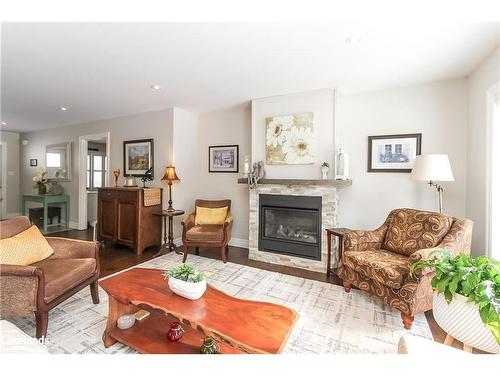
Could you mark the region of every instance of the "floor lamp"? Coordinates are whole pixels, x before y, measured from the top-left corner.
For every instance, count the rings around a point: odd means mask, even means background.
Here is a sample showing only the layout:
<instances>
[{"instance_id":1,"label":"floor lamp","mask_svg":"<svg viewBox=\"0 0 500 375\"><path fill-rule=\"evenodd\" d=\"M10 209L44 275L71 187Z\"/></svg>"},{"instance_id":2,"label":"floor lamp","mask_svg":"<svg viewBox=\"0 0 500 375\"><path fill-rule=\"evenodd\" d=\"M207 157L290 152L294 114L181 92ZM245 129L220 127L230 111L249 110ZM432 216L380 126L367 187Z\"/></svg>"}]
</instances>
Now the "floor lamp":
<instances>
[{"instance_id":1,"label":"floor lamp","mask_svg":"<svg viewBox=\"0 0 500 375\"><path fill-rule=\"evenodd\" d=\"M427 155L417 155L413 167L410 178L414 180L424 181L428 181L429 186L435 187L438 193L438 204L439 212L442 213L443 209L442 199L443 187L436 182L445 181L454 181L454 177L447 154L429 154Z\"/></svg>"}]
</instances>

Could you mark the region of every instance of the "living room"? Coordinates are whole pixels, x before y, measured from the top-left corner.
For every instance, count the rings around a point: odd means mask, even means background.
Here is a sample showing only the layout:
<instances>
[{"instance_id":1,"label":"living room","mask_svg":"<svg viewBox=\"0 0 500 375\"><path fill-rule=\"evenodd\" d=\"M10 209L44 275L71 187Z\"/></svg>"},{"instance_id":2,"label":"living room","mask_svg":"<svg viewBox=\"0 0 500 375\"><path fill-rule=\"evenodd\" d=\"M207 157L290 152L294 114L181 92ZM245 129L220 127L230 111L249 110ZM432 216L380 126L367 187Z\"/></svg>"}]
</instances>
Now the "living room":
<instances>
[{"instance_id":1,"label":"living room","mask_svg":"<svg viewBox=\"0 0 500 375\"><path fill-rule=\"evenodd\" d=\"M420 23L296 22L132 22L1 22L2 93L1 132L2 195L0 228L2 352L69 354L265 353L270 354L447 354L489 362L484 353L500 353L500 237L494 232L500 220L497 171L500 107L500 19L481 22L430 22L422 29Z\"/></svg>"}]
</instances>

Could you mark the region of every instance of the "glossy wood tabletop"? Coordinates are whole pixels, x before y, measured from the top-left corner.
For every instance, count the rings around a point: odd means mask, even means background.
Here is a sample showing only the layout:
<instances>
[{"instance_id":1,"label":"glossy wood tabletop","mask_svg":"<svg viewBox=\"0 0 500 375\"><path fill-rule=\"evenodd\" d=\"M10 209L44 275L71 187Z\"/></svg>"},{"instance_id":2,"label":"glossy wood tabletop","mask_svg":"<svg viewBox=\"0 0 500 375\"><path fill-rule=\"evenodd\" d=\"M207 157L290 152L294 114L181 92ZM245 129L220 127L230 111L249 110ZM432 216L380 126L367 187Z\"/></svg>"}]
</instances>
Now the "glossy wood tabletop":
<instances>
[{"instance_id":1,"label":"glossy wood tabletop","mask_svg":"<svg viewBox=\"0 0 500 375\"><path fill-rule=\"evenodd\" d=\"M298 317L295 311L286 307L266 302L243 300L228 295L209 285L204 295L198 300L190 300L176 295L169 289L167 281L162 277L161 270L155 269L135 268L99 282L101 286L118 304L137 306L141 308L150 308L176 318L183 323L198 331L202 331L247 353L277 353L281 352Z\"/></svg>"}]
</instances>

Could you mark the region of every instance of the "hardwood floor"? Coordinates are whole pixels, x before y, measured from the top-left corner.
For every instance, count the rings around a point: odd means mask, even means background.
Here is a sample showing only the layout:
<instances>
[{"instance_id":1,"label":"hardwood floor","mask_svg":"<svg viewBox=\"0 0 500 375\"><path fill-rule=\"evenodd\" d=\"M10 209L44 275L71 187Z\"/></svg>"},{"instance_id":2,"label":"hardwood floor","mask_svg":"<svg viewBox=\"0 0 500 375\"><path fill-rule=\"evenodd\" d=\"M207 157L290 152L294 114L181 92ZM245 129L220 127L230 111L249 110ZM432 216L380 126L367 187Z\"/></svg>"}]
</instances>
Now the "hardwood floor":
<instances>
[{"instance_id":1,"label":"hardwood floor","mask_svg":"<svg viewBox=\"0 0 500 375\"><path fill-rule=\"evenodd\" d=\"M153 258L159 249L155 247L146 248L142 255L137 255L128 247L107 243L101 249L100 254L101 278L127 268L129 268ZM271 271L314 280L331 283L337 285L341 285L340 278L332 276L327 277L326 274L289 267L271 264L248 259L248 249L229 246L229 261L235 263ZM437 324L432 314L432 310L425 313L434 341L442 343L445 341L446 334ZM92 240L92 232L90 228L87 230L73 230L57 233L49 234L52 236L88 240ZM215 259L220 259L220 249L200 249L200 256ZM462 350L462 344L455 339L453 346ZM474 353L483 353L475 349L474 349ZM179 256L180 262L183 258Z\"/></svg>"}]
</instances>

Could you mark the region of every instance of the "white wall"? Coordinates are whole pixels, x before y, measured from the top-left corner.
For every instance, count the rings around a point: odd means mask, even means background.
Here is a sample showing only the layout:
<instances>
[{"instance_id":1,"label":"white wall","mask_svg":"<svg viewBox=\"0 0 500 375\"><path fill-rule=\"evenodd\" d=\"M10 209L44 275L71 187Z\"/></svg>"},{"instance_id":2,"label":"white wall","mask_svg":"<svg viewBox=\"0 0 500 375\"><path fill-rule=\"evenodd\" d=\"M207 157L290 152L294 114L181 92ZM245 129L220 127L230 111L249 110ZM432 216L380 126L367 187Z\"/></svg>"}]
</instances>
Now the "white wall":
<instances>
[{"instance_id":1,"label":"white wall","mask_svg":"<svg viewBox=\"0 0 500 375\"><path fill-rule=\"evenodd\" d=\"M487 108L486 91L500 80L500 48L496 48L468 77L468 108L467 147L465 151L467 154L466 215L474 221L472 252L475 256L486 254L486 211L487 173L486 169L487 161L486 147L487 135Z\"/></svg>"},{"instance_id":2,"label":"white wall","mask_svg":"<svg viewBox=\"0 0 500 375\"><path fill-rule=\"evenodd\" d=\"M316 152L314 165L265 165L266 178L290 178L317 179L321 178L320 165L327 160L331 166L334 159L334 89L325 89L315 91L298 93L252 100L252 161L266 161L265 147L266 143L266 118L278 115L312 112L314 113L314 122L315 146Z\"/></svg>"},{"instance_id":3,"label":"white wall","mask_svg":"<svg viewBox=\"0 0 500 375\"><path fill-rule=\"evenodd\" d=\"M6 173L7 181L2 181L6 190L6 216L15 216L19 214L20 210L20 201L19 186L20 182L19 173L20 168L19 161L20 147L19 143L20 135L16 132L0 131L0 141L5 143L7 147L6 157L7 155L6 167L7 165Z\"/></svg>"},{"instance_id":4,"label":"white wall","mask_svg":"<svg viewBox=\"0 0 500 375\"><path fill-rule=\"evenodd\" d=\"M199 137L198 128L198 119L196 115L192 113L179 108L174 108L173 135L173 164L176 168L176 173L181 180L173 184L172 188L173 202L173 207L184 210L186 215L194 210L194 200L200 184L203 185L198 175L200 166L201 150L199 150L198 141ZM183 217L178 217L174 219L174 238L180 238L182 234L182 226L179 224ZM168 198L165 198L164 207L168 206ZM165 185L165 192L168 193L168 185Z\"/></svg>"},{"instance_id":5,"label":"white wall","mask_svg":"<svg viewBox=\"0 0 500 375\"><path fill-rule=\"evenodd\" d=\"M341 190L339 205L339 225L353 228L375 228L382 223L391 209L399 207L411 207L428 210L437 211L437 192L424 183L410 180L408 173L367 173L367 137L371 135L379 135L413 133L422 133L422 154L435 153L445 153L449 155L456 182L442 183L444 190L444 212L461 217L465 217L466 148L467 104L466 79L458 79L414 86L378 91L339 95L337 119L338 123L337 134L350 158L350 172L353 182L352 186Z\"/></svg>"},{"instance_id":6,"label":"white wall","mask_svg":"<svg viewBox=\"0 0 500 375\"><path fill-rule=\"evenodd\" d=\"M110 172L119 167L122 173L119 183L123 184L123 141L128 140L154 138L154 180L147 185L165 187L160 180L164 173L164 169L172 160L173 109L167 109L162 111L150 112L129 116L98 121L82 124L22 134L21 139L29 141L27 146L21 146L21 193L34 193L32 178L40 167L45 167L45 145L72 141L72 181L59 183L70 196L70 222L76 223L78 219L78 190L79 168L79 136L99 133L110 132L110 145L109 166ZM30 167L28 161L32 158L38 159L38 168ZM114 184L114 176L111 172L109 184ZM168 199L164 188L164 201Z\"/></svg>"},{"instance_id":7,"label":"white wall","mask_svg":"<svg viewBox=\"0 0 500 375\"><path fill-rule=\"evenodd\" d=\"M200 115L199 120L198 148L201 154L199 159L200 163L197 175L198 181L197 197L204 199L232 199L231 209L234 219L232 237L238 239L248 240L249 198L247 185L237 183L237 179L241 177L244 155L250 155L251 112L249 102L239 105ZM219 145L232 145L239 144L239 165L240 173L208 173L208 147ZM243 242L239 246L246 246Z\"/></svg>"}]
</instances>

